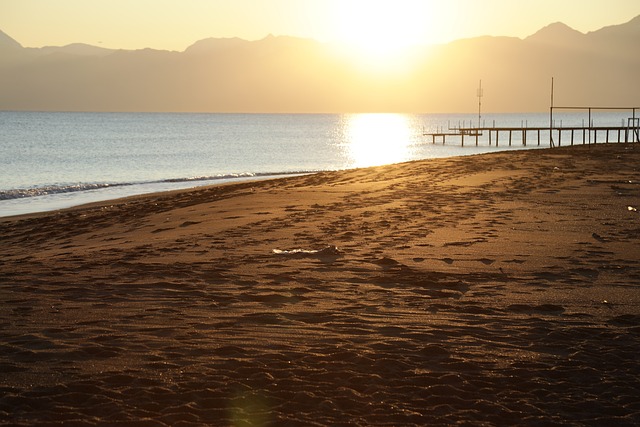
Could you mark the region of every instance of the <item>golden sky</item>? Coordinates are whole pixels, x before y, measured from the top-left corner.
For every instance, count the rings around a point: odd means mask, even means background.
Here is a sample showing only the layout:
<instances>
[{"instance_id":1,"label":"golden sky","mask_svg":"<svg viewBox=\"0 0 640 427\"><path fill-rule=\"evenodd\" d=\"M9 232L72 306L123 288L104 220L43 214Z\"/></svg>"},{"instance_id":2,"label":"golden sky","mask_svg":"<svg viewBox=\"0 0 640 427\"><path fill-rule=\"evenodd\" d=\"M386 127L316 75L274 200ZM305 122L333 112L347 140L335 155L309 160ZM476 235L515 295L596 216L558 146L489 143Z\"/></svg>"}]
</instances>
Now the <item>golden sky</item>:
<instances>
[{"instance_id":1,"label":"golden sky","mask_svg":"<svg viewBox=\"0 0 640 427\"><path fill-rule=\"evenodd\" d=\"M621 24L640 14L640 1L636 0L0 0L0 29L27 47L58 46L78 42L111 48L138 49L146 47L181 51L197 40L209 37L238 37L249 40L261 39L270 34L311 38L325 42L347 42L365 49L391 50L410 44L438 44L460 38L490 35L525 37L550 23L561 21L584 33L609 25Z\"/></svg>"}]
</instances>

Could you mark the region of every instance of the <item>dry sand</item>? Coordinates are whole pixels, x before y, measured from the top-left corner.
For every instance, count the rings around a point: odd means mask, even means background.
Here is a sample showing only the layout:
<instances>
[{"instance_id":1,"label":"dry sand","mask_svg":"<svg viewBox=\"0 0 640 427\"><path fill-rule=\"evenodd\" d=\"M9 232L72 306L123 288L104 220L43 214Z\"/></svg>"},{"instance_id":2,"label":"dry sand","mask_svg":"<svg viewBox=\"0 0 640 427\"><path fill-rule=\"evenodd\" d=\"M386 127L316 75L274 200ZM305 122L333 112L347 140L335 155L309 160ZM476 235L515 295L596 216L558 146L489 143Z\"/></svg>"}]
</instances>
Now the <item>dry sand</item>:
<instances>
[{"instance_id":1,"label":"dry sand","mask_svg":"<svg viewBox=\"0 0 640 427\"><path fill-rule=\"evenodd\" d=\"M122 425L145 426L250 425L640 425L640 145L610 145L513 152L435 160L153 195L52 213L0 220L0 425Z\"/></svg>"}]
</instances>

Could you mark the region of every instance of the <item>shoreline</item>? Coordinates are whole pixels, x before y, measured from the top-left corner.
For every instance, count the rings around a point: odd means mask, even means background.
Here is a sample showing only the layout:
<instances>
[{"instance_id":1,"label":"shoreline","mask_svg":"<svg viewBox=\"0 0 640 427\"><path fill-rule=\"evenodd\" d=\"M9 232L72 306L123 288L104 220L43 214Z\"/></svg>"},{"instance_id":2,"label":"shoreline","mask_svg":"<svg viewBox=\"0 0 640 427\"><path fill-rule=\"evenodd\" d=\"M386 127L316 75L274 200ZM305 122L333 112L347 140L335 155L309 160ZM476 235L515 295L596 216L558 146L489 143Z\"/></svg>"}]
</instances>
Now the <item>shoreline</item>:
<instances>
[{"instance_id":1,"label":"shoreline","mask_svg":"<svg viewBox=\"0 0 640 427\"><path fill-rule=\"evenodd\" d=\"M258 173L246 176L240 175L236 176L204 179L180 179L174 180L170 179L152 182L109 184L101 184L96 188L91 188L92 185L87 185L88 189L46 193L41 195L24 197L17 197L0 200L0 207L6 211L11 211L16 213L6 215L0 211L0 219L32 214L52 212L99 203L104 203L132 197L179 191L187 191L203 187L238 183L248 181L255 181L307 174L315 172L291 172L289 173ZM46 200L52 198L56 200Z\"/></svg>"},{"instance_id":2,"label":"shoreline","mask_svg":"<svg viewBox=\"0 0 640 427\"><path fill-rule=\"evenodd\" d=\"M446 425L461 423L486 425L639 424L637 395L640 373L636 360L640 347L640 150L637 144L603 145L508 151L222 185L139 196L52 212L0 218L0 342L4 346L0 358L0 425L32 425L69 422L191 425L263 422L278 425Z\"/></svg>"},{"instance_id":3,"label":"shoreline","mask_svg":"<svg viewBox=\"0 0 640 427\"><path fill-rule=\"evenodd\" d=\"M37 205L30 208L12 208L16 213L5 215L0 212L0 221L26 215L45 214L97 204L108 204L123 199L156 195L161 194L195 190L206 187L222 185L233 185L237 183L286 178L292 176L299 176L329 172L340 172L361 169L365 169L369 167L355 167L347 169L323 170L302 172L254 173L250 176L236 176L228 178L202 179L189 179L167 180L139 183L124 183L109 185L105 184L97 189L93 189L46 194L37 196L15 198L0 200L0 206L5 207L13 203L23 204L31 202ZM47 197L84 199L86 201L68 201L44 202L48 207L38 207L38 201L43 197ZM421 159L427 161L431 160L491 154L493 152L485 152L471 153L440 157ZM550 149L546 147L516 147L514 148L503 148L496 152L507 151L538 150ZM105 197L101 196L93 197L94 192L104 192L106 191L116 192L121 194ZM145 190L141 192L136 188L154 186L164 186L164 188L149 191ZM422 160L409 160L395 164L409 163ZM3 201L8 203L3 206Z\"/></svg>"}]
</instances>

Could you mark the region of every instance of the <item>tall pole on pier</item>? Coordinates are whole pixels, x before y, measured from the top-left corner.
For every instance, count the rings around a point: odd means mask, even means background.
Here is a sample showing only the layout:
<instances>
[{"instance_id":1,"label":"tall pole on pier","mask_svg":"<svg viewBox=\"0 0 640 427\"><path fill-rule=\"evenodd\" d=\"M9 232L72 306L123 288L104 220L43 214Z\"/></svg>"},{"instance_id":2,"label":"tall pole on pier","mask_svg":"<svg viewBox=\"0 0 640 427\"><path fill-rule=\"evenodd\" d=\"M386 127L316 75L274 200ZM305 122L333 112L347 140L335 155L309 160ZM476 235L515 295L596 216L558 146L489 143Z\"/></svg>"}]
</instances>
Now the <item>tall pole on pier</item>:
<instances>
[{"instance_id":1,"label":"tall pole on pier","mask_svg":"<svg viewBox=\"0 0 640 427\"><path fill-rule=\"evenodd\" d=\"M481 126L481 100L483 96L482 81L480 80L479 84L479 88L477 89L478 105L478 128L482 127Z\"/></svg>"},{"instance_id":2,"label":"tall pole on pier","mask_svg":"<svg viewBox=\"0 0 640 427\"><path fill-rule=\"evenodd\" d=\"M551 83L551 91L550 112L550 119L549 126L550 136L550 146L552 149L555 145L553 139L553 116L554 94L554 79L552 76Z\"/></svg>"}]
</instances>

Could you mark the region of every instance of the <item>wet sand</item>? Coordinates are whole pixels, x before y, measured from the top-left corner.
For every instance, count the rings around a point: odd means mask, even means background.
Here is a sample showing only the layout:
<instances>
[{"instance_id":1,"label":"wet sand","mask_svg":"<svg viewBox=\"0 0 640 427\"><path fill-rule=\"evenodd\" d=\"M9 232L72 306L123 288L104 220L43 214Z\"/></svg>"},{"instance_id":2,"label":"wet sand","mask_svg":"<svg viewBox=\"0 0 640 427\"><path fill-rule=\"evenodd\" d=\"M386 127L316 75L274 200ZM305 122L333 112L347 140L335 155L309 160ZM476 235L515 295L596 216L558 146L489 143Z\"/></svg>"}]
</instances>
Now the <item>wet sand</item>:
<instances>
[{"instance_id":1,"label":"wet sand","mask_svg":"<svg viewBox=\"0 0 640 427\"><path fill-rule=\"evenodd\" d=\"M640 145L615 144L502 153L425 161L151 195L50 213L0 220L0 425L121 425L144 426L255 425L640 425Z\"/></svg>"}]
</instances>

